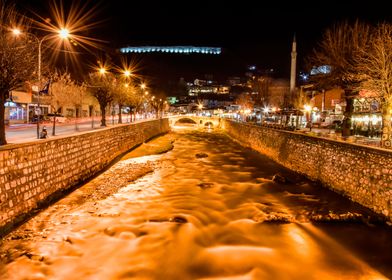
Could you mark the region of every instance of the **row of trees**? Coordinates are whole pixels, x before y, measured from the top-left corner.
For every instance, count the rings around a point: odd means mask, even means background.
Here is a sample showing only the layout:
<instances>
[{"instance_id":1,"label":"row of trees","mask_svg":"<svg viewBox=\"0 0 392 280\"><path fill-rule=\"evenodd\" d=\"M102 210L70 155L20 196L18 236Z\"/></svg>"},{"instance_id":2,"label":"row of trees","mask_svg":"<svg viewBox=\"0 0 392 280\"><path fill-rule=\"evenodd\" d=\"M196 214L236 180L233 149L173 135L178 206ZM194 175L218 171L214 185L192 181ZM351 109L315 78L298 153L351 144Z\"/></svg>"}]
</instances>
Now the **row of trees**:
<instances>
[{"instance_id":1,"label":"row of trees","mask_svg":"<svg viewBox=\"0 0 392 280\"><path fill-rule=\"evenodd\" d=\"M85 101L91 97L95 98L100 108L102 118L101 125L106 127L106 111L109 106L115 104L119 107L119 115L118 122L122 124L122 117L121 113L123 107L128 107L130 114L140 112L148 99L150 107L155 110L157 115L164 109L165 103L164 93L159 92L157 97L152 98L146 95L143 89L128 77L109 72L105 73L95 72L90 74L86 77L84 82L77 82L71 78L70 74L56 71L50 71L49 67L45 67L44 72L38 69L41 60L45 60L45 56L38 61L37 42L30 36L21 36L15 37L12 32L15 26L23 26L25 35L29 33L30 20L20 15L12 5L8 5L4 0L0 0L0 145L6 144L4 116L5 110L5 103L9 96L11 91L21 88L28 82L31 84L40 84L37 78L44 76L51 79L50 98L51 108L53 112L58 113L61 108L68 107L72 107L77 112L81 112ZM46 60L44 65L50 65ZM89 102L90 106L95 102Z\"/></svg>"},{"instance_id":2,"label":"row of trees","mask_svg":"<svg viewBox=\"0 0 392 280\"><path fill-rule=\"evenodd\" d=\"M364 93L365 97L377 98L381 104L382 112L382 135L381 146L387 148L392 148L392 127L391 123L392 107L392 24L385 22L374 26L356 21L352 24L345 22L332 27L325 32L319 45L308 58L308 64L309 70L315 66L330 65L330 72L311 76L313 83L323 90L327 90L336 87L342 88L345 92L346 106L343 123L343 136L348 136L350 132L351 122L351 116L353 108L353 98L360 92Z\"/></svg>"}]
</instances>

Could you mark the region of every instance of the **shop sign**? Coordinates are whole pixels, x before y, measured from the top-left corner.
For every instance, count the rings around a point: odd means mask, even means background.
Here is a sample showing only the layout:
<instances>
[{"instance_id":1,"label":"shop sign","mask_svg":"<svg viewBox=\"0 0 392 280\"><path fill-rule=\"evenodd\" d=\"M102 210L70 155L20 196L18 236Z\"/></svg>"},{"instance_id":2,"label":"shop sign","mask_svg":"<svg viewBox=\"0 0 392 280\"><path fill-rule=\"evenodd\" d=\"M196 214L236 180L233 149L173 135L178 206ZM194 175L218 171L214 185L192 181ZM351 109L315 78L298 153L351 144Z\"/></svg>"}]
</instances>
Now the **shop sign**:
<instances>
[{"instance_id":1,"label":"shop sign","mask_svg":"<svg viewBox=\"0 0 392 280\"><path fill-rule=\"evenodd\" d=\"M31 94L27 92L17 91L12 91L11 93L12 97L12 101L16 103L23 103L28 104L26 103L31 103L32 99Z\"/></svg>"}]
</instances>

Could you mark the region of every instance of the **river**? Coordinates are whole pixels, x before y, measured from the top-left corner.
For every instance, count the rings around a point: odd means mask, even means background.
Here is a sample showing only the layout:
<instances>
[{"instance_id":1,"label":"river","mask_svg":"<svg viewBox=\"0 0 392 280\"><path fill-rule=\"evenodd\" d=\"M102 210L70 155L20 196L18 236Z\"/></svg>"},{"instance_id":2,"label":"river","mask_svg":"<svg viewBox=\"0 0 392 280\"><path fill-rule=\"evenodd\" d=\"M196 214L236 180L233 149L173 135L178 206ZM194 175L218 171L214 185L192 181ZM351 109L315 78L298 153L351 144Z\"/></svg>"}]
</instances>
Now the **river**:
<instances>
[{"instance_id":1,"label":"river","mask_svg":"<svg viewBox=\"0 0 392 280\"><path fill-rule=\"evenodd\" d=\"M164 141L173 142L174 149L162 154L133 157L128 156L91 181L39 213L2 240L0 251L2 260L0 279L288 279L388 279L392 277L392 228L379 222L370 211L284 168L265 157L239 145L219 131L180 129L152 141L152 145L159 145Z\"/></svg>"}]
</instances>

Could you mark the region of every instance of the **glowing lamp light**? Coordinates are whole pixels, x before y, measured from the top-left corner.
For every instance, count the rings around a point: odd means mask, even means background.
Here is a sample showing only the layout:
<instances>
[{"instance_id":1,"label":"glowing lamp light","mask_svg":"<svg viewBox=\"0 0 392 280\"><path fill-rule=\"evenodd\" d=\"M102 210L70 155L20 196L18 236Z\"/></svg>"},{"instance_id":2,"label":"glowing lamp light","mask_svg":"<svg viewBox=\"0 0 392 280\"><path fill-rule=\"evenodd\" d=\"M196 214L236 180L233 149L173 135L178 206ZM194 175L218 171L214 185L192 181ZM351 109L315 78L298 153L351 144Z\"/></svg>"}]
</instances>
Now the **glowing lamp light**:
<instances>
[{"instance_id":1,"label":"glowing lamp light","mask_svg":"<svg viewBox=\"0 0 392 280\"><path fill-rule=\"evenodd\" d=\"M100 68L99 71L99 73L103 75L104 74L106 73L106 69L104 68Z\"/></svg>"},{"instance_id":2,"label":"glowing lamp light","mask_svg":"<svg viewBox=\"0 0 392 280\"><path fill-rule=\"evenodd\" d=\"M305 111L306 111L310 112L312 108L310 105L304 105L304 107Z\"/></svg>"},{"instance_id":3,"label":"glowing lamp light","mask_svg":"<svg viewBox=\"0 0 392 280\"><path fill-rule=\"evenodd\" d=\"M69 30L65 28L62 28L59 32L59 36L63 39L65 39L69 37Z\"/></svg>"},{"instance_id":4,"label":"glowing lamp light","mask_svg":"<svg viewBox=\"0 0 392 280\"><path fill-rule=\"evenodd\" d=\"M376 125L378 121L378 119L376 115L373 115L371 120L373 125Z\"/></svg>"},{"instance_id":5,"label":"glowing lamp light","mask_svg":"<svg viewBox=\"0 0 392 280\"><path fill-rule=\"evenodd\" d=\"M128 70L125 70L124 73L125 76L129 77L131 74L132 73Z\"/></svg>"},{"instance_id":6,"label":"glowing lamp light","mask_svg":"<svg viewBox=\"0 0 392 280\"><path fill-rule=\"evenodd\" d=\"M366 115L363 120L364 120L365 123L367 123L371 120L370 119L368 115Z\"/></svg>"},{"instance_id":7,"label":"glowing lamp light","mask_svg":"<svg viewBox=\"0 0 392 280\"><path fill-rule=\"evenodd\" d=\"M18 28L14 28L12 31L12 33L16 36L20 35L21 33L21 32Z\"/></svg>"}]
</instances>

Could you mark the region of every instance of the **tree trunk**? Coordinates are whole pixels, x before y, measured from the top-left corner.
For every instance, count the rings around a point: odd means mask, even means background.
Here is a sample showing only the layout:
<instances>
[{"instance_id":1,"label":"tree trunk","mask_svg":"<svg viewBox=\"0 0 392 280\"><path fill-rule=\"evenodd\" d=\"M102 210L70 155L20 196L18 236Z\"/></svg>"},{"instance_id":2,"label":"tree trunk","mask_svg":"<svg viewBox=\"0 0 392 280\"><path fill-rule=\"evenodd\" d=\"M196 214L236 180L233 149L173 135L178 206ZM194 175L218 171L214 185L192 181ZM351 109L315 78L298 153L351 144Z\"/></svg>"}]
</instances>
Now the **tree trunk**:
<instances>
[{"instance_id":1,"label":"tree trunk","mask_svg":"<svg viewBox=\"0 0 392 280\"><path fill-rule=\"evenodd\" d=\"M75 117L74 121L75 127L75 131L79 131L78 124L78 107L75 107Z\"/></svg>"},{"instance_id":2,"label":"tree trunk","mask_svg":"<svg viewBox=\"0 0 392 280\"><path fill-rule=\"evenodd\" d=\"M390 106L391 102L386 102L383 104L382 111L382 130L381 143L381 147L388 149L392 149L392 130L391 119Z\"/></svg>"},{"instance_id":3,"label":"tree trunk","mask_svg":"<svg viewBox=\"0 0 392 280\"><path fill-rule=\"evenodd\" d=\"M4 104L5 102L5 98L6 92L0 92L0 145L4 145L7 144L5 134L5 118L4 120L5 108Z\"/></svg>"},{"instance_id":4,"label":"tree trunk","mask_svg":"<svg viewBox=\"0 0 392 280\"><path fill-rule=\"evenodd\" d=\"M342 125L342 135L343 137L347 137L351 135L351 118L353 110L353 99L351 98L346 98L346 106L344 114L344 117Z\"/></svg>"},{"instance_id":5,"label":"tree trunk","mask_svg":"<svg viewBox=\"0 0 392 280\"><path fill-rule=\"evenodd\" d=\"M102 104L100 104L101 116L101 126L106 127L106 106L105 106Z\"/></svg>"},{"instance_id":6,"label":"tree trunk","mask_svg":"<svg viewBox=\"0 0 392 280\"><path fill-rule=\"evenodd\" d=\"M119 116L118 121L119 122L117 123L122 124L122 107L123 105L122 104L118 104L119 108L118 118Z\"/></svg>"},{"instance_id":7,"label":"tree trunk","mask_svg":"<svg viewBox=\"0 0 392 280\"><path fill-rule=\"evenodd\" d=\"M53 117L53 123L52 132L52 136L55 136L56 120L56 112L55 115Z\"/></svg>"}]
</instances>

